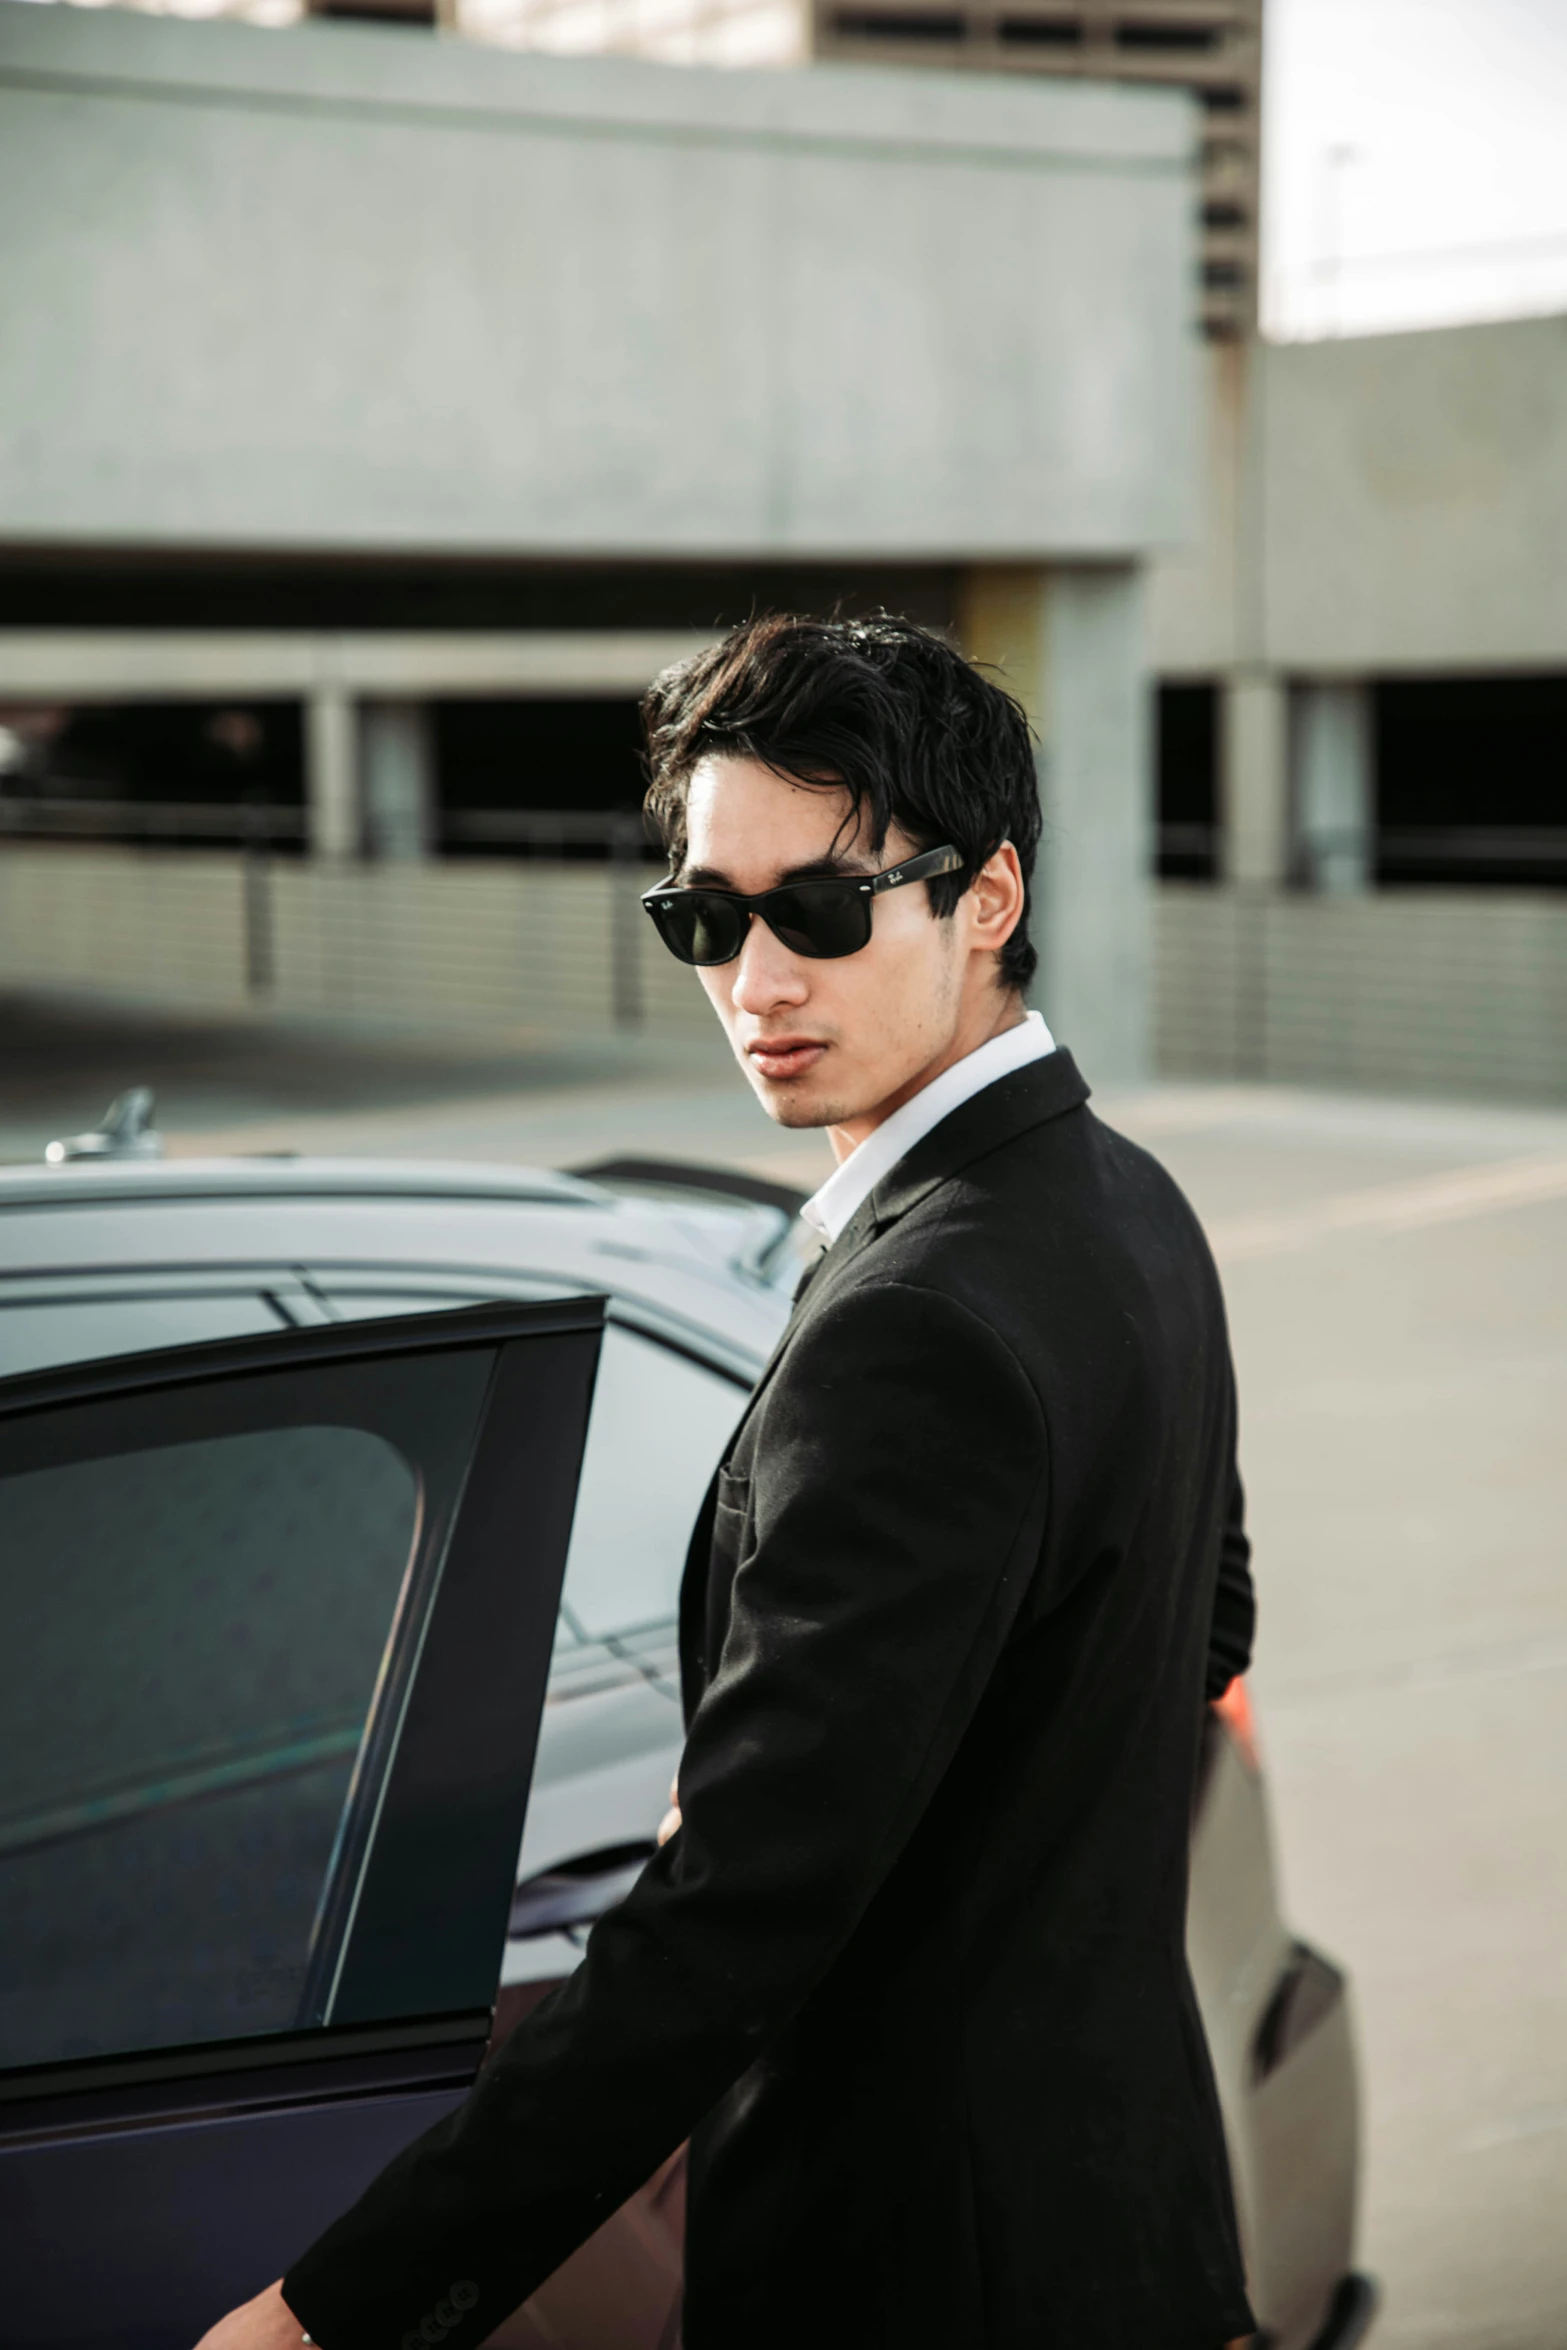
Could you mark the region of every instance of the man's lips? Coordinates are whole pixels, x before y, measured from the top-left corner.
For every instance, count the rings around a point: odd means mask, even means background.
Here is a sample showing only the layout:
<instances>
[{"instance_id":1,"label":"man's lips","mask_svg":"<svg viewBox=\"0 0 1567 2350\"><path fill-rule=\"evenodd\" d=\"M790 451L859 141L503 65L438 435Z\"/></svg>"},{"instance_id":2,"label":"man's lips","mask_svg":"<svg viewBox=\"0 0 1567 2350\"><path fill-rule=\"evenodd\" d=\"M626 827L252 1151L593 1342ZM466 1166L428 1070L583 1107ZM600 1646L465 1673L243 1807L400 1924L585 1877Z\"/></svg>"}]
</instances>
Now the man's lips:
<instances>
[{"instance_id":1,"label":"man's lips","mask_svg":"<svg viewBox=\"0 0 1567 2350\"><path fill-rule=\"evenodd\" d=\"M828 1048L820 1040L799 1036L783 1036L755 1040L745 1047L747 1057L752 1067L765 1078L776 1081L800 1076L815 1066Z\"/></svg>"}]
</instances>

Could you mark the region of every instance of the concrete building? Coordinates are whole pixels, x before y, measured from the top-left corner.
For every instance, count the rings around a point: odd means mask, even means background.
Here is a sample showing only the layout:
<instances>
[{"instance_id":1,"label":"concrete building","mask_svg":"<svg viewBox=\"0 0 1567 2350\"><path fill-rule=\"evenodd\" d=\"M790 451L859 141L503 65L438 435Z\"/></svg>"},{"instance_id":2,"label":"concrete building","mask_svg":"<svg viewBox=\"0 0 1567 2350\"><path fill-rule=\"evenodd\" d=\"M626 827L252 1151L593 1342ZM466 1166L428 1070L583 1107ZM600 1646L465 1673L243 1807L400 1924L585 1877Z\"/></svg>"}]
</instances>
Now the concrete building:
<instances>
[{"instance_id":1,"label":"concrete building","mask_svg":"<svg viewBox=\"0 0 1567 2350\"><path fill-rule=\"evenodd\" d=\"M1254 331L1257 316L1263 0L989 0L121 0L150 13L200 13L280 28L313 17L429 28L502 47L571 56L610 55L719 67L763 67L820 61L1044 76L1186 90L1200 107L1198 248L1193 307L1207 336L1230 341Z\"/></svg>"},{"instance_id":2,"label":"concrete building","mask_svg":"<svg viewBox=\"0 0 1567 2350\"><path fill-rule=\"evenodd\" d=\"M1081 0L1079 5L1010 0L999 8L993 0L800 0L809 10L809 54L824 60L931 64L984 72L1059 76L1186 89L1201 107L1200 176L1201 232L1197 310L1206 335L1232 341L1255 328L1257 299L1262 0Z\"/></svg>"},{"instance_id":3,"label":"concrete building","mask_svg":"<svg viewBox=\"0 0 1567 2350\"><path fill-rule=\"evenodd\" d=\"M1199 540L1155 572L1151 622L1160 695L1164 885L1161 891L1160 1059L1168 1069L1567 1100L1567 517L1567 319L1543 319L1417 334L1216 351L1208 355L1208 488Z\"/></svg>"},{"instance_id":4,"label":"concrete building","mask_svg":"<svg viewBox=\"0 0 1567 2350\"><path fill-rule=\"evenodd\" d=\"M1058 77L1187 90L1200 106L1200 247L1194 303L1206 335L1232 341L1254 329L1257 309L1262 0L989 0L295 0L312 13L439 23L473 38L560 53L637 55L673 63L723 66L836 62ZM236 0L239 5L276 6L276 0Z\"/></svg>"},{"instance_id":5,"label":"concrete building","mask_svg":"<svg viewBox=\"0 0 1567 2350\"><path fill-rule=\"evenodd\" d=\"M1042 868L1043 1002L1098 1076L1148 1070L1153 848L1144 581L1149 558L1196 527L1198 382L1187 300L1192 260L1192 106L1174 92L889 72L675 74L633 61L521 57L374 28L310 25L286 36L118 13L0 5L0 708L0 980L133 989L191 1002L492 1018L535 1027L703 1015L636 911L634 698L655 670L752 605L894 604L1004 664L1038 720L1049 846ZM565 852L606 841L622 854L593 864Z\"/></svg>"},{"instance_id":6,"label":"concrete building","mask_svg":"<svg viewBox=\"0 0 1567 2350\"><path fill-rule=\"evenodd\" d=\"M442 24L471 38L558 53L635 55L673 63L742 66L820 61L1058 77L1187 90L1201 109L1199 160L1200 242L1194 303L1205 334L1229 341L1253 331L1257 312L1262 0L961 0L293 0L311 13ZM236 6L276 7L278 0L234 0Z\"/></svg>"},{"instance_id":7,"label":"concrete building","mask_svg":"<svg viewBox=\"0 0 1567 2350\"><path fill-rule=\"evenodd\" d=\"M852 71L674 76L638 63L499 56L475 44L316 25L274 42L240 30L0 6L0 261L0 980L111 985L196 1001L564 1026L699 1016L636 913L635 698L655 668L753 604L902 608L998 663L1037 717L1048 819L1041 1002L1099 1075L1164 1072L1567 1100L1567 320L1305 345L1193 344L1184 320L1197 114L1180 97L1056 80Z\"/></svg>"}]
</instances>

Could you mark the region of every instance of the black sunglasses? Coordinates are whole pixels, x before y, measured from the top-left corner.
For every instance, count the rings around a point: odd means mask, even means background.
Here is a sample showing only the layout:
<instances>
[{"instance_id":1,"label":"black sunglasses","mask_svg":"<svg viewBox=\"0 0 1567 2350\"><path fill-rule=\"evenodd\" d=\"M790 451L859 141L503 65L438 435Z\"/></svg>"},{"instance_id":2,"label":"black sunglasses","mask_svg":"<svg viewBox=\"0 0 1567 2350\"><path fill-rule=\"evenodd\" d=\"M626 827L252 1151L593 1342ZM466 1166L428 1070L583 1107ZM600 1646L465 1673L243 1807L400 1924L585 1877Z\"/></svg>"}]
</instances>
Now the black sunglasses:
<instances>
[{"instance_id":1,"label":"black sunglasses","mask_svg":"<svg viewBox=\"0 0 1567 2350\"><path fill-rule=\"evenodd\" d=\"M759 915L791 951L809 959L838 959L861 951L871 939L873 899L897 887L961 869L964 859L960 850L945 844L872 876L833 875L787 882L754 897L717 889L660 885L641 897L668 950L687 965L707 967L731 963L742 951L752 914Z\"/></svg>"}]
</instances>

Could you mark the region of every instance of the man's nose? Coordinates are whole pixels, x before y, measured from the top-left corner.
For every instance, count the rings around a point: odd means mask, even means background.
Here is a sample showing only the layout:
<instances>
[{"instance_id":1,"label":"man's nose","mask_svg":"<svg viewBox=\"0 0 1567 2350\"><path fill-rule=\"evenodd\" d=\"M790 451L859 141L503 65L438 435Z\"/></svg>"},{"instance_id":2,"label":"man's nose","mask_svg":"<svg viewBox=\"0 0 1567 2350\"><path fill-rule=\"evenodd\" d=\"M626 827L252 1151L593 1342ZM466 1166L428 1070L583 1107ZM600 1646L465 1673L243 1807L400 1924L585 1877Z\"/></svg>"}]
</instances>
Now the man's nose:
<instances>
[{"instance_id":1,"label":"man's nose","mask_svg":"<svg viewBox=\"0 0 1567 2350\"><path fill-rule=\"evenodd\" d=\"M748 932L734 970L732 1001L738 1012L761 1018L783 1006L797 1006L807 999L810 984L800 962L758 915L750 916Z\"/></svg>"}]
</instances>

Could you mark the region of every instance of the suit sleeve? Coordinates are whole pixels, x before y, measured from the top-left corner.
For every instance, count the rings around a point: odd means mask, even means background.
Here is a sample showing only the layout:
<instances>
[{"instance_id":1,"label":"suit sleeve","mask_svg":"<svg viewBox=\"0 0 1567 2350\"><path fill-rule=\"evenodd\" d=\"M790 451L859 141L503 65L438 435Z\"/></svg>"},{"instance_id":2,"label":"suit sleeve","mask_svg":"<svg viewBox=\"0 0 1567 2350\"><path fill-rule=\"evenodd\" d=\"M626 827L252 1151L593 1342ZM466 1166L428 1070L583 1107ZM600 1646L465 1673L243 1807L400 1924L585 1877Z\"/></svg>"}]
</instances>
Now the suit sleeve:
<instances>
[{"instance_id":1,"label":"suit sleeve","mask_svg":"<svg viewBox=\"0 0 1567 2350\"><path fill-rule=\"evenodd\" d=\"M1250 1571L1251 1546L1245 1528L1244 1495L1237 1467L1232 1462L1226 1509L1222 1528L1204 1695L1209 1702L1221 1697L1233 1678L1247 1671L1252 1658L1256 1613L1254 1588Z\"/></svg>"},{"instance_id":2,"label":"suit sleeve","mask_svg":"<svg viewBox=\"0 0 1567 2350\"><path fill-rule=\"evenodd\" d=\"M684 1826L592 1933L581 1968L518 2028L459 2111L409 2148L287 2274L284 2298L324 2350L380 2350L438 2340L458 2350L477 2344L643 2182L788 2022L833 1962L928 1805L984 1691L1037 1563L1048 1499L1047 1431L1034 1390L1010 1350L966 1307L938 1293L889 1283L847 1294L803 1329L757 1407L754 1480L723 1655L691 1722L679 1777Z\"/></svg>"}]
</instances>

